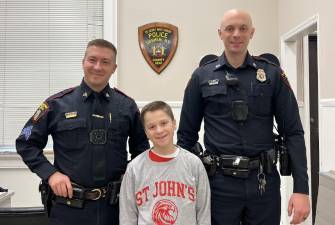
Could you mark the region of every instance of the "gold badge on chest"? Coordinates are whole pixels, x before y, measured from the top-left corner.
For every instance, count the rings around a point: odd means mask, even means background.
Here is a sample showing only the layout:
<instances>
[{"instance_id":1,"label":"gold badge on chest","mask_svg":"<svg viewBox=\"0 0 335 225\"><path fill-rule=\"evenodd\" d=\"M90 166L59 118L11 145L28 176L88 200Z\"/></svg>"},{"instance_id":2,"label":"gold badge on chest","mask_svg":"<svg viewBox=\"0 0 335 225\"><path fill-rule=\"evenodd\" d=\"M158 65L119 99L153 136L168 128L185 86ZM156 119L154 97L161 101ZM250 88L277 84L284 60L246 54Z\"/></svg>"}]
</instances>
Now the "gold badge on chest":
<instances>
[{"instance_id":1,"label":"gold badge on chest","mask_svg":"<svg viewBox=\"0 0 335 225\"><path fill-rule=\"evenodd\" d=\"M264 70L262 69L258 69L256 73L256 79L261 82L265 82L267 78L266 79L266 74Z\"/></svg>"}]
</instances>

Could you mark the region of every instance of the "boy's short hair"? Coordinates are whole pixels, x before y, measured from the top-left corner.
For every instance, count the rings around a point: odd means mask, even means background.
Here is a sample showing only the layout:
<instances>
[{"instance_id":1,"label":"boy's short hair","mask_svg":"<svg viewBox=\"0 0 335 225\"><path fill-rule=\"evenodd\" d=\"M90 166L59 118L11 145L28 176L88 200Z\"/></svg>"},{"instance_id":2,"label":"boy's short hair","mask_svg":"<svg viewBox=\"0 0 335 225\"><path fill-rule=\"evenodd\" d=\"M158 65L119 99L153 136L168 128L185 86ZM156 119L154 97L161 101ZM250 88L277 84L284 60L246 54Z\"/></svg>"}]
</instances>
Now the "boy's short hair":
<instances>
[{"instance_id":1,"label":"boy's short hair","mask_svg":"<svg viewBox=\"0 0 335 225\"><path fill-rule=\"evenodd\" d=\"M152 102L147 104L142 108L140 118L142 122L143 126L144 124L144 117L147 112L152 111L161 110L165 112L172 120L175 120L174 117L171 107L166 103L163 101L154 101Z\"/></svg>"}]
</instances>

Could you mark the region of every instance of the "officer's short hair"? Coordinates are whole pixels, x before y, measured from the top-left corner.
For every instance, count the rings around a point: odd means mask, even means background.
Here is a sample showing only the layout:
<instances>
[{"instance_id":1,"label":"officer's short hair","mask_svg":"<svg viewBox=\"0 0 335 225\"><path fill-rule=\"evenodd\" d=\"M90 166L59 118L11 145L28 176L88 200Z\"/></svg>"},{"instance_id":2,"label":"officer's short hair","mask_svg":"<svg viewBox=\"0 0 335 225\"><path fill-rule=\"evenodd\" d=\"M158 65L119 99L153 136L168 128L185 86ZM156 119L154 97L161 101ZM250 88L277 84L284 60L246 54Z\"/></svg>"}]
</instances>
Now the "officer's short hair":
<instances>
[{"instance_id":1,"label":"officer's short hair","mask_svg":"<svg viewBox=\"0 0 335 225\"><path fill-rule=\"evenodd\" d=\"M163 101L154 101L152 102L147 104L142 108L140 117L141 117L142 124L144 125L144 117L146 113L150 111L150 112L158 110L161 110L165 112L173 121L175 120L174 117L171 107L166 103Z\"/></svg>"},{"instance_id":2,"label":"officer's short hair","mask_svg":"<svg viewBox=\"0 0 335 225\"><path fill-rule=\"evenodd\" d=\"M117 51L117 50L115 46L110 42L106 40L102 39L95 39L90 41L89 41L87 45L86 49L90 47L90 46L94 46L107 48L113 51L115 57L116 59ZM86 57L86 53L85 51L85 55Z\"/></svg>"}]
</instances>

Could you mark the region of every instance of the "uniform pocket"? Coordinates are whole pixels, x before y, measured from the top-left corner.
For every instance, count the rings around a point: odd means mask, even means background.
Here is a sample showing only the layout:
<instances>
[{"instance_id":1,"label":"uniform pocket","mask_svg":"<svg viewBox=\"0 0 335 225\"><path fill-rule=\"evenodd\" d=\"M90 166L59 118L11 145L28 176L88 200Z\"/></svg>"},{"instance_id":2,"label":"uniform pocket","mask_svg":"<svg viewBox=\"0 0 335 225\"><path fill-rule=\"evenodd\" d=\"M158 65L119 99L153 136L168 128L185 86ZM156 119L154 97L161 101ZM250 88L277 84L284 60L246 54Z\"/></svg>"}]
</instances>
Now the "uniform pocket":
<instances>
[{"instance_id":1,"label":"uniform pocket","mask_svg":"<svg viewBox=\"0 0 335 225\"><path fill-rule=\"evenodd\" d=\"M207 84L201 87L202 91L202 97L204 101L206 108L206 113L211 113L219 115L226 115L230 114L231 110L231 101L227 94L228 90L227 91L227 86L222 84L214 85L209 85L206 83Z\"/></svg>"},{"instance_id":2,"label":"uniform pocket","mask_svg":"<svg viewBox=\"0 0 335 225\"><path fill-rule=\"evenodd\" d=\"M271 85L269 84L257 84L259 85L255 85L253 90L252 97L252 103L249 107L251 112L257 115L269 115L272 111L272 103L271 105L272 97L272 93L273 89Z\"/></svg>"},{"instance_id":3,"label":"uniform pocket","mask_svg":"<svg viewBox=\"0 0 335 225\"><path fill-rule=\"evenodd\" d=\"M129 123L127 119L120 116L114 116L108 130L109 130L108 135L109 139L113 138L117 138L123 136L127 136L129 131Z\"/></svg>"},{"instance_id":4,"label":"uniform pocket","mask_svg":"<svg viewBox=\"0 0 335 225\"><path fill-rule=\"evenodd\" d=\"M202 88L202 97L204 98L219 95L226 95L227 93L227 87L224 85L212 85L210 86L206 84Z\"/></svg>"},{"instance_id":5,"label":"uniform pocket","mask_svg":"<svg viewBox=\"0 0 335 225\"><path fill-rule=\"evenodd\" d=\"M108 158L112 158L111 167L112 165L112 170L117 167L118 168L124 165L127 159L127 141L130 127L129 120L125 117L120 116L122 115L117 115L112 118L112 121L109 127L107 136L108 140L107 139L108 145L108 154L107 152ZM109 171L112 172L114 171Z\"/></svg>"},{"instance_id":6,"label":"uniform pocket","mask_svg":"<svg viewBox=\"0 0 335 225\"><path fill-rule=\"evenodd\" d=\"M56 130L54 136L54 142L62 147L66 149L76 149L84 147L88 140L88 137L86 121L85 119L67 119L69 120L64 120L57 123L56 128Z\"/></svg>"}]
</instances>

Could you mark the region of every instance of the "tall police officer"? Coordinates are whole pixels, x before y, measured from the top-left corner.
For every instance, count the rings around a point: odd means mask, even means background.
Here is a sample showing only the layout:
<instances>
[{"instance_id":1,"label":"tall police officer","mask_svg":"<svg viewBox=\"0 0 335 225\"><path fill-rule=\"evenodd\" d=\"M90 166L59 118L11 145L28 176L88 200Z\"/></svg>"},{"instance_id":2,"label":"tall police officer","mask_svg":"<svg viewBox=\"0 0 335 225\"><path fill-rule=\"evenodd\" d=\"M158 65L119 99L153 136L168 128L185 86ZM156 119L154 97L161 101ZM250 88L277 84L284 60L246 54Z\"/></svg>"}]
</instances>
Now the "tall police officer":
<instances>
[{"instance_id":1,"label":"tall police officer","mask_svg":"<svg viewBox=\"0 0 335 225\"><path fill-rule=\"evenodd\" d=\"M251 56L247 49L248 44L254 33L254 28L249 14L241 10L232 9L223 15L218 33L225 46L225 51L220 57L195 70L186 88L183 103L178 133L178 145L186 149L191 149L197 141L202 119L204 119L204 143L209 155L206 162L211 162L216 170L210 178L212 199L212 225L237 225L241 224L258 225L280 225L280 177L275 166L276 154L273 149L274 142L273 135L273 116L277 121L280 133L285 136L288 149L292 164L292 170L294 181L294 192L289 202L288 209L289 215L293 214L291 223L296 224L301 223L309 214L310 207L308 195L309 191L303 128L300 119L296 99L282 70L278 67L265 59Z\"/></svg>"},{"instance_id":2,"label":"tall police officer","mask_svg":"<svg viewBox=\"0 0 335 225\"><path fill-rule=\"evenodd\" d=\"M104 224L113 225L119 224L119 210L117 204L109 204L110 188L113 181L118 180L127 167L127 140L129 136L129 150L133 157L148 149L149 145L141 123L138 108L134 100L128 97L116 89L111 89L108 83L117 66L116 61L117 50L112 43L102 39L97 39L89 42L82 63L84 77L80 86L68 89L52 96L42 103L34 115L28 120L16 142L17 151L31 170L48 183L54 194L50 217L51 224L71 225L76 224ZM49 133L52 137L54 145L54 166L49 162L43 154L43 150L46 146Z\"/></svg>"}]
</instances>

